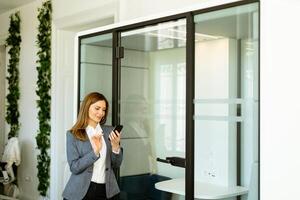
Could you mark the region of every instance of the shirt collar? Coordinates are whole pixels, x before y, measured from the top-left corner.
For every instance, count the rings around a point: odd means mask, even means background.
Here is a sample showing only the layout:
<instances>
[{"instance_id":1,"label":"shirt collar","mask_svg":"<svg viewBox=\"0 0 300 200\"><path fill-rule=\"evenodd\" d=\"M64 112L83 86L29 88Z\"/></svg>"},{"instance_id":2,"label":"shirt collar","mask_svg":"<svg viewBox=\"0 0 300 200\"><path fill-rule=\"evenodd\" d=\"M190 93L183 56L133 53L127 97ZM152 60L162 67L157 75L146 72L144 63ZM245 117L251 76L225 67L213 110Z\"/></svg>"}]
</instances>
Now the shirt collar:
<instances>
[{"instance_id":1,"label":"shirt collar","mask_svg":"<svg viewBox=\"0 0 300 200\"><path fill-rule=\"evenodd\" d=\"M100 133L98 132L103 133L103 131L99 123L98 123L94 129L93 127L89 125L86 127L86 131L89 137L93 136L95 134Z\"/></svg>"}]
</instances>

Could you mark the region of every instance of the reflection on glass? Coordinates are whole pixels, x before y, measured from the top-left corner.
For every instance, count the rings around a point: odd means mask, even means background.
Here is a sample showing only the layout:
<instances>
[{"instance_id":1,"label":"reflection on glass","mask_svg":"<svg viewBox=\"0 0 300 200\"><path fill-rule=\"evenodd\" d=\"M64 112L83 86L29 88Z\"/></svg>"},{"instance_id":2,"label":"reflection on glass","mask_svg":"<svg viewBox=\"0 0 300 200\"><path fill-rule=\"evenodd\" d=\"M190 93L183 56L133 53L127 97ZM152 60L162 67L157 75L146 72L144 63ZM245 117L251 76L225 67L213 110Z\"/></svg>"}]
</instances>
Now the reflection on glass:
<instances>
[{"instance_id":1,"label":"reflection on glass","mask_svg":"<svg viewBox=\"0 0 300 200\"><path fill-rule=\"evenodd\" d=\"M195 102L195 184L201 182L228 187L240 185L249 190L246 195L242 195L241 199L246 200L258 200L258 96L258 4L256 3L203 14L195 16Z\"/></svg>"},{"instance_id":2,"label":"reflection on glass","mask_svg":"<svg viewBox=\"0 0 300 200\"><path fill-rule=\"evenodd\" d=\"M138 199L142 200L151 199L164 200L175 198L172 194L155 189L154 184L158 182L174 178L184 178L185 174L184 168L176 167L166 163L157 162L156 159L174 156L185 158L185 77L186 73L185 66L185 32L177 32L186 29L185 20L178 20L147 27L127 32L121 33L121 44L124 48L124 57L121 61L121 122L124 126L122 137L122 145L125 149L123 163L120 169L121 183L121 199L126 199L131 200Z\"/></svg>"},{"instance_id":3,"label":"reflection on glass","mask_svg":"<svg viewBox=\"0 0 300 200\"><path fill-rule=\"evenodd\" d=\"M103 94L108 100L110 105L112 105L112 34L106 34L104 35L96 36L88 38L82 39L80 45L81 50L80 67L80 102L89 92L99 92ZM111 108L109 111L108 118L106 124L111 124Z\"/></svg>"}]
</instances>

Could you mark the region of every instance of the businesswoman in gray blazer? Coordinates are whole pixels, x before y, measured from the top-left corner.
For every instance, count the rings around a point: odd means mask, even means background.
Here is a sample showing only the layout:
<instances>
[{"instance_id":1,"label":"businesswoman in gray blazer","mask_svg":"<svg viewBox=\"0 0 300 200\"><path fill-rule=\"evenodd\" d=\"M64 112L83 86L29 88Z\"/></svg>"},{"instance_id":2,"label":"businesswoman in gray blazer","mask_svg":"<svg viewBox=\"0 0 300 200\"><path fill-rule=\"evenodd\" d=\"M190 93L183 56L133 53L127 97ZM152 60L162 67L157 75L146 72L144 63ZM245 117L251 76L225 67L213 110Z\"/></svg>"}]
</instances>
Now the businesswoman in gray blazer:
<instances>
[{"instance_id":1,"label":"businesswoman in gray blazer","mask_svg":"<svg viewBox=\"0 0 300 200\"><path fill-rule=\"evenodd\" d=\"M117 131L112 131L113 127L104 125L107 117L109 105L107 100L101 93L94 92L87 95L82 102L78 116L77 121L70 131L67 131L67 158L70 169L72 173L62 195L64 199L71 200L105 200L114 196L120 192L113 170L113 168L121 166L123 151L120 145L120 133Z\"/></svg>"}]
</instances>

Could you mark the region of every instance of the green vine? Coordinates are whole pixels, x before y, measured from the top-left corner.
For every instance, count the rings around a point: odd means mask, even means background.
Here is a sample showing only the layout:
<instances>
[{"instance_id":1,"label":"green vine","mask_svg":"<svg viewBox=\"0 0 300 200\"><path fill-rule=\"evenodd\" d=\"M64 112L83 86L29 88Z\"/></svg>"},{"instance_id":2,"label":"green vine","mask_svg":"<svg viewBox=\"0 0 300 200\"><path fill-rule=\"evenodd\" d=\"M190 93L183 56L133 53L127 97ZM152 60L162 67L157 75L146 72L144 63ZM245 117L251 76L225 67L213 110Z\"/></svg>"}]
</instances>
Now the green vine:
<instances>
[{"instance_id":1,"label":"green vine","mask_svg":"<svg viewBox=\"0 0 300 200\"><path fill-rule=\"evenodd\" d=\"M37 83L38 89L35 91L39 98L37 101L38 112L39 128L36 138L37 146L41 153L37 156L38 163L37 165L38 171L37 175L39 180L38 190L41 196L46 196L49 187L50 181L50 158L49 154L50 144L50 134L51 130L50 121L50 115L51 97L50 93L51 85L51 29L52 9L51 0L47 0L47 1L43 3L41 8L38 9L38 18L39 22L37 40L38 49L37 56L38 56L37 65L38 78Z\"/></svg>"},{"instance_id":2,"label":"green vine","mask_svg":"<svg viewBox=\"0 0 300 200\"><path fill-rule=\"evenodd\" d=\"M20 11L10 15L10 20L9 35L6 41L6 46L10 47L9 52L8 50L9 58L8 71L8 75L6 78L8 81L8 93L6 97L8 103L6 113L6 118L5 118L7 122L10 126L10 130L8 134L8 138L17 137L19 132L20 127L19 118L20 114L18 108L18 100L20 99L19 80L19 69L18 69L20 54L20 45L21 41L20 28L20 21L21 23L20 15Z\"/></svg>"}]
</instances>

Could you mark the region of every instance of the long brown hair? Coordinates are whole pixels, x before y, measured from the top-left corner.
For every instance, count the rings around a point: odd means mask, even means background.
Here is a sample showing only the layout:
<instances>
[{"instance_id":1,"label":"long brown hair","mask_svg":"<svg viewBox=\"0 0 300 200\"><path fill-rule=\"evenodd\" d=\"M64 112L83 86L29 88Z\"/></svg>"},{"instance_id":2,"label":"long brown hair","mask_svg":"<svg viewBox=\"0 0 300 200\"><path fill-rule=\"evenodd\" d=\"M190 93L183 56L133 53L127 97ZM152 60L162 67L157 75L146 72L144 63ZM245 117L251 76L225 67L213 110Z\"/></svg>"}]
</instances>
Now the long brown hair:
<instances>
[{"instance_id":1,"label":"long brown hair","mask_svg":"<svg viewBox=\"0 0 300 200\"><path fill-rule=\"evenodd\" d=\"M92 92L85 96L85 97L82 103L81 104L79 112L76 123L75 124L71 129L70 131L74 134L75 138L79 139L79 140L83 141L87 139L87 135L85 129L88 125L89 113L89 109L91 105L99 101L105 101L106 105L106 109L104 117L101 119L100 123L101 125L105 123L107 118L109 105L107 100L104 95L97 92Z\"/></svg>"}]
</instances>

